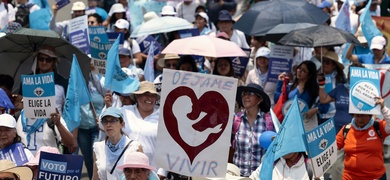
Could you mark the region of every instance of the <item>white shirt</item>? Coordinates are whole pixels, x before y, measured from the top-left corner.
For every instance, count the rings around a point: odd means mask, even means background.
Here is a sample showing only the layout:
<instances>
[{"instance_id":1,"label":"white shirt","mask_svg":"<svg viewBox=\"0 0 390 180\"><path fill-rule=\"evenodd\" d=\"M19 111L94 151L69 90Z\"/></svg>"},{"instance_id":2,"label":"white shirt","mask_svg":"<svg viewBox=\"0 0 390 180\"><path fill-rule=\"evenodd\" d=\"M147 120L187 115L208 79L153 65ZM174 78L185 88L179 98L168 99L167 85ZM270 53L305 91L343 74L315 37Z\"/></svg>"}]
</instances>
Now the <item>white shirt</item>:
<instances>
[{"instance_id":1,"label":"white shirt","mask_svg":"<svg viewBox=\"0 0 390 180\"><path fill-rule=\"evenodd\" d=\"M184 4L184 3L182 0L176 7L176 9L178 17L185 19L189 22L191 23L195 21L195 10L198 5L199 7L199 3L197 1L193 1L188 5Z\"/></svg>"}]
</instances>

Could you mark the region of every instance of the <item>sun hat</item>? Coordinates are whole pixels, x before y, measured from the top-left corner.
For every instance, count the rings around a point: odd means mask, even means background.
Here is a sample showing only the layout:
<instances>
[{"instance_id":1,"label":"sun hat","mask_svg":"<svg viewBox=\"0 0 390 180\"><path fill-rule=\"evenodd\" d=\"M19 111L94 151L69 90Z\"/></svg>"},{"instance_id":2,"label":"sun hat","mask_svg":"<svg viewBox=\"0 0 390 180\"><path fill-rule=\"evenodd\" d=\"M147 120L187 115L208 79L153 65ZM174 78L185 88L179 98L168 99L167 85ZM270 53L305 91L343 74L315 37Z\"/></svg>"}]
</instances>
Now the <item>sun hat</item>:
<instances>
[{"instance_id":1,"label":"sun hat","mask_svg":"<svg viewBox=\"0 0 390 180\"><path fill-rule=\"evenodd\" d=\"M120 55L131 56L132 53L130 49L128 48L123 48L123 47L119 49L118 54Z\"/></svg>"},{"instance_id":2,"label":"sun hat","mask_svg":"<svg viewBox=\"0 0 390 180\"><path fill-rule=\"evenodd\" d=\"M125 157L123 165L118 166L117 169L124 170L122 169L129 168L141 168L148 169L153 171L156 170L156 169L149 164L149 160L147 156L144 153L140 152L130 152L126 154Z\"/></svg>"},{"instance_id":3,"label":"sun hat","mask_svg":"<svg viewBox=\"0 0 390 180\"><path fill-rule=\"evenodd\" d=\"M57 149L59 148L48 146L41 146L43 147L39 148L38 152L37 152L35 157L28 162L23 165L32 166L34 166L39 165L39 161L41 152L46 152L54 154L60 154L59 150Z\"/></svg>"},{"instance_id":4,"label":"sun hat","mask_svg":"<svg viewBox=\"0 0 390 180\"><path fill-rule=\"evenodd\" d=\"M176 13L174 7L170 6L171 5L167 5L163 7L160 14L162 15L160 16L174 16L178 13Z\"/></svg>"},{"instance_id":5,"label":"sun hat","mask_svg":"<svg viewBox=\"0 0 390 180\"><path fill-rule=\"evenodd\" d=\"M240 168L239 168L235 165L231 163L228 163L227 166L227 172L225 176L225 178L216 178L198 177L192 177L193 180L250 180L250 178L246 177L241 177L240 174Z\"/></svg>"},{"instance_id":6,"label":"sun hat","mask_svg":"<svg viewBox=\"0 0 390 180\"><path fill-rule=\"evenodd\" d=\"M84 2L80 1L77 1L73 3L71 10L73 11L77 11L86 10L86 4L85 6Z\"/></svg>"},{"instance_id":7,"label":"sun hat","mask_svg":"<svg viewBox=\"0 0 390 180\"><path fill-rule=\"evenodd\" d=\"M263 47L259 48L256 52L255 57L256 60L258 57L264 57L269 59L270 57L271 50L269 48L265 47Z\"/></svg>"},{"instance_id":8,"label":"sun hat","mask_svg":"<svg viewBox=\"0 0 390 180\"><path fill-rule=\"evenodd\" d=\"M19 180L31 180L33 177L33 173L31 169L29 167L25 166L15 166L15 163L11 162L13 161L5 160L0 160L0 173L4 173L7 172L15 174L21 179Z\"/></svg>"},{"instance_id":9,"label":"sun hat","mask_svg":"<svg viewBox=\"0 0 390 180\"><path fill-rule=\"evenodd\" d=\"M157 99L161 98L160 97L159 93L156 90L155 86L152 82L146 81L142 81L141 83L140 81L139 89L136 91L130 94L130 98L133 100L136 100L135 95L138 95L143 94L149 92L149 93L157 95Z\"/></svg>"},{"instance_id":10,"label":"sun hat","mask_svg":"<svg viewBox=\"0 0 390 180\"><path fill-rule=\"evenodd\" d=\"M55 49L53 46L46 45L42 45L39 50L38 52L42 54L44 54L52 58L56 58L57 57Z\"/></svg>"},{"instance_id":11,"label":"sun hat","mask_svg":"<svg viewBox=\"0 0 390 180\"><path fill-rule=\"evenodd\" d=\"M196 14L195 17L199 16L205 19L206 23L210 22L209 21L209 19L208 15L204 12L200 12Z\"/></svg>"},{"instance_id":12,"label":"sun hat","mask_svg":"<svg viewBox=\"0 0 390 180\"><path fill-rule=\"evenodd\" d=\"M126 11L122 4L120 3L116 3L112 5L108 14L110 16L111 16L115 13L121 13L126 12Z\"/></svg>"},{"instance_id":13,"label":"sun hat","mask_svg":"<svg viewBox=\"0 0 390 180\"><path fill-rule=\"evenodd\" d=\"M104 118L106 116L111 116L117 118L121 118L123 120L124 118L122 113L120 109L118 108L112 107L110 107L108 108L102 112L100 116L100 120Z\"/></svg>"},{"instance_id":14,"label":"sun hat","mask_svg":"<svg viewBox=\"0 0 390 180\"><path fill-rule=\"evenodd\" d=\"M232 17L229 12L230 11L225 10L221 10L219 13L217 21L218 24L218 21L232 21L233 23L235 22L232 18Z\"/></svg>"},{"instance_id":15,"label":"sun hat","mask_svg":"<svg viewBox=\"0 0 390 180\"><path fill-rule=\"evenodd\" d=\"M269 112L271 105L270 99L268 95L264 92L262 87L261 86L257 84L252 83L245 86L240 86L237 88L236 101L240 104L238 105L243 106L242 99L242 92L252 92L256 94L262 98L263 99L259 105L261 111L265 112Z\"/></svg>"},{"instance_id":16,"label":"sun hat","mask_svg":"<svg viewBox=\"0 0 390 180\"><path fill-rule=\"evenodd\" d=\"M124 29L128 30L129 26L129 22L127 20L123 19L119 19L116 21L114 26L120 29Z\"/></svg>"},{"instance_id":17,"label":"sun hat","mask_svg":"<svg viewBox=\"0 0 390 180\"><path fill-rule=\"evenodd\" d=\"M327 51L322 57L323 59L326 58L334 62L338 68L342 70L344 69L344 65L342 64L338 61L339 57L338 56L335 52L331 51ZM320 60L321 58L321 56L320 55L316 55L316 59Z\"/></svg>"},{"instance_id":18,"label":"sun hat","mask_svg":"<svg viewBox=\"0 0 390 180\"><path fill-rule=\"evenodd\" d=\"M15 118L11 115L7 114L1 114L0 117L0 126L11 128L15 128L16 126L16 122Z\"/></svg>"},{"instance_id":19,"label":"sun hat","mask_svg":"<svg viewBox=\"0 0 390 180\"><path fill-rule=\"evenodd\" d=\"M371 40L371 44L370 48L371 50L375 49L382 50L386 44L386 39L382 36L376 36Z\"/></svg>"},{"instance_id":20,"label":"sun hat","mask_svg":"<svg viewBox=\"0 0 390 180\"><path fill-rule=\"evenodd\" d=\"M148 12L143 15L143 20L144 18L143 23L145 23L150 20L158 18L158 15L153 11L149 12Z\"/></svg>"},{"instance_id":21,"label":"sun hat","mask_svg":"<svg viewBox=\"0 0 390 180\"><path fill-rule=\"evenodd\" d=\"M163 58L160 58L157 62L160 67L164 67L165 66L164 62L165 64L165 60L179 60L180 58L177 54L173 54L167 53L169 54L165 54Z\"/></svg>"}]
</instances>

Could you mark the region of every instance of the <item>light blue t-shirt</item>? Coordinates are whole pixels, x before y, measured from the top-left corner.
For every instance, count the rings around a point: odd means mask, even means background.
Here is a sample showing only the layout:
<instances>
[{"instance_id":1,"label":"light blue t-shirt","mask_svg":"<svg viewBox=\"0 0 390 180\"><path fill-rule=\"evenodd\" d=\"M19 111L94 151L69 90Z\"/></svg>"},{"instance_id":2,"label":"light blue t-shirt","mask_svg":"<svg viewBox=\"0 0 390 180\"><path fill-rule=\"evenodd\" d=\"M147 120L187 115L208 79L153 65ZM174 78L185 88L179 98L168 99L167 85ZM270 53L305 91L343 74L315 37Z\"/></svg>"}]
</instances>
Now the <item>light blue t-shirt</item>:
<instances>
[{"instance_id":1,"label":"light blue t-shirt","mask_svg":"<svg viewBox=\"0 0 390 180\"><path fill-rule=\"evenodd\" d=\"M374 54L360 54L355 56L359 57L358 58L358 61L363 64L375 64L374 58ZM380 64L390 64L390 58L387 54L383 55L385 56L383 60L382 60Z\"/></svg>"}]
</instances>

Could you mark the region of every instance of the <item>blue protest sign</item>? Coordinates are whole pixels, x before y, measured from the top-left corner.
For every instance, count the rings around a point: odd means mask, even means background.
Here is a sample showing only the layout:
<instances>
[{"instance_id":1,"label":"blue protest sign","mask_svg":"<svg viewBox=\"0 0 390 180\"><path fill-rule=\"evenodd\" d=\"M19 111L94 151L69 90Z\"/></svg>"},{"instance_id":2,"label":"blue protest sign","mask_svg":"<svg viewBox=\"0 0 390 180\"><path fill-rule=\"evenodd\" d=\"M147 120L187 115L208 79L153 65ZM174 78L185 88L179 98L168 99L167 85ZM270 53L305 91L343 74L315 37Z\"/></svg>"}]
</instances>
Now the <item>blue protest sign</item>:
<instances>
[{"instance_id":1,"label":"blue protest sign","mask_svg":"<svg viewBox=\"0 0 390 180\"><path fill-rule=\"evenodd\" d=\"M121 35L119 40L119 44L122 44L123 46L124 42L124 33L122 32L116 33L118 32L107 32L107 34L109 42L111 42L111 43L115 42L115 41L119 35Z\"/></svg>"},{"instance_id":2,"label":"blue protest sign","mask_svg":"<svg viewBox=\"0 0 390 180\"><path fill-rule=\"evenodd\" d=\"M242 50L248 55L245 57L237 57L231 58L232 60L232 65L234 70L235 76L239 77L240 78L244 75L247 65L249 61L249 56L251 52L251 49L242 48Z\"/></svg>"},{"instance_id":3,"label":"blue protest sign","mask_svg":"<svg viewBox=\"0 0 390 180\"><path fill-rule=\"evenodd\" d=\"M109 42L109 40L104 26L90 26L88 27L89 39L94 41L95 42Z\"/></svg>"},{"instance_id":4,"label":"blue protest sign","mask_svg":"<svg viewBox=\"0 0 390 180\"><path fill-rule=\"evenodd\" d=\"M305 133L305 137L308 149L308 155L312 163L313 167L314 177L320 177L336 162L337 158L336 130L334 124L333 117L312 130Z\"/></svg>"},{"instance_id":5,"label":"blue protest sign","mask_svg":"<svg viewBox=\"0 0 390 180\"><path fill-rule=\"evenodd\" d=\"M51 113L56 113L55 104L56 105L54 76L53 72L45 74L29 75L22 75L21 82L22 80L22 91L24 100L23 101L24 113L27 118L49 118Z\"/></svg>"},{"instance_id":6,"label":"blue protest sign","mask_svg":"<svg viewBox=\"0 0 390 180\"><path fill-rule=\"evenodd\" d=\"M28 160L24 150L24 145L21 143L14 143L16 144L12 144L6 148L0 149L0 159L5 159L9 160L13 162L18 166L21 166L28 162Z\"/></svg>"},{"instance_id":7,"label":"blue protest sign","mask_svg":"<svg viewBox=\"0 0 390 180\"><path fill-rule=\"evenodd\" d=\"M138 37L136 40L139 45L141 53L148 54L150 46L153 42L154 46L154 54L160 54L160 53L162 49L161 44L157 42L155 38L153 36L149 35L148 36Z\"/></svg>"},{"instance_id":8,"label":"blue protest sign","mask_svg":"<svg viewBox=\"0 0 390 180\"><path fill-rule=\"evenodd\" d=\"M274 45L271 49L271 52L269 60L269 66L268 71L267 82L276 82L278 81L278 77L281 73L286 72L291 72L292 62L293 58L293 54L294 48L292 47L282 46L278 45Z\"/></svg>"},{"instance_id":9,"label":"blue protest sign","mask_svg":"<svg viewBox=\"0 0 390 180\"><path fill-rule=\"evenodd\" d=\"M86 15L71 19L69 22L69 35L70 43L75 46L79 48L81 50L86 54L90 54L90 48L88 30L88 24L87 15Z\"/></svg>"},{"instance_id":10,"label":"blue protest sign","mask_svg":"<svg viewBox=\"0 0 390 180\"><path fill-rule=\"evenodd\" d=\"M56 0L56 5L58 6L58 10L62 8L71 2L69 1L71 0Z\"/></svg>"},{"instance_id":11,"label":"blue protest sign","mask_svg":"<svg viewBox=\"0 0 390 180\"><path fill-rule=\"evenodd\" d=\"M349 109L349 113L366 114L381 114L380 107L374 103L376 103L376 97L380 97L380 74L378 70L374 70L362 68L354 67L350 67L350 90Z\"/></svg>"},{"instance_id":12,"label":"blue protest sign","mask_svg":"<svg viewBox=\"0 0 390 180\"><path fill-rule=\"evenodd\" d=\"M90 43L90 47L92 63L94 67L94 69L93 73L98 74L104 75L106 70L106 64L107 56L108 52L112 45L112 43L110 42L97 42L93 40L91 40Z\"/></svg>"},{"instance_id":13,"label":"blue protest sign","mask_svg":"<svg viewBox=\"0 0 390 180\"><path fill-rule=\"evenodd\" d=\"M303 100L299 98L297 98L298 105L302 116L303 113L306 113L309 109L309 108L306 102ZM291 106L294 100L295 99L290 99L288 100L284 103L284 104L282 108L282 111L283 115L287 115L286 114Z\"/></svg>"},{"instance_id":14,"label":"blue protest sign","mask_svg":"<svg viewBox=\"0 0 390 180\"><path fill-rule=\"evenodd\" d=\"M195 28L191 29L179 30L178 32L181 39L189 37L199 36L200 34L200 33L198 28Z\"/></svg>"},{"instance_id":15,"label":"blue protest sign","mask_svg":"<svg viewBox=\"0 0 390 180\"><path fill-rule=\"evenodd\" d=\"M83 156L76 155L60 154L54 154L45 152L41 152L40 156L38 172L38 177L37 175L38 180L55 179L80 179L81 177L83 162L84 159Z\"/></svg>"}]
</instances>

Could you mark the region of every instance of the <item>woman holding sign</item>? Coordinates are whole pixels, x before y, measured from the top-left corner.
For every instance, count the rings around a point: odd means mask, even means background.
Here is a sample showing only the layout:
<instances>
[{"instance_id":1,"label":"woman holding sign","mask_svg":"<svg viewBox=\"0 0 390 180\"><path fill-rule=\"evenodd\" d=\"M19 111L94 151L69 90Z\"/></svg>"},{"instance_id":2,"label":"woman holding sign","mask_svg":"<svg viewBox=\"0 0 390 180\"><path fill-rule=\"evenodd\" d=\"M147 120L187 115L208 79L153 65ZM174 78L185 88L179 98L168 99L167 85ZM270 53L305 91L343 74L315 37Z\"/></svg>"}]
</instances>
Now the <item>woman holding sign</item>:
<instances>
[{"instance_id":1,"label":"woman holding sign","mask_svg":"<svg viewBox=\"0 0 390 180\"><path fill-rule=\"evenodd\" d=\"M343 180L356 179L386 179L386 169L384 165L383 148L382 148L384 139L390 134L390 110L384 105L384 101L382 98L378 98L375 104L379 104L381 108L381 112L385 120L375 121L372 114L353 114L353 118L351 124L345 125L338 133L336 137L338 149L344 148L345 154L344 163Z\"/></svg>"}]
</instances>

